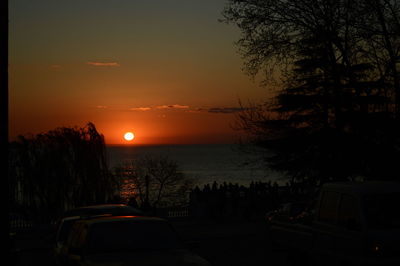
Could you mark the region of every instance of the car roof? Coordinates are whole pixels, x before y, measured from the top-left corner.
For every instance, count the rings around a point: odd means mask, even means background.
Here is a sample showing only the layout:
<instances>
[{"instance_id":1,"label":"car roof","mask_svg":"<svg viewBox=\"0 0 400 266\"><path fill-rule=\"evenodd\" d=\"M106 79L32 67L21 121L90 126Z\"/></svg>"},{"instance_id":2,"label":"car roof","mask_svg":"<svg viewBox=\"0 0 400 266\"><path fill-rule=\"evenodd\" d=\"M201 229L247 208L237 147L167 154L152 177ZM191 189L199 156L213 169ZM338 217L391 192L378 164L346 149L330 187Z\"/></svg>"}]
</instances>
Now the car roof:
<instances>
[{"instance_id":1,"label":"car roof","mask_svg":"<svg viewBox=\"0 0 400 266\"><path fill-rule=\"evenodd\" d=\"M111 214L100 214L88 215L82 214L84 215L68 216L61 219L61 222L69 221L80 220L85 220L98 218L114 216ZM120 215L113 215L116 216L122 216Z\"/></svg>"},{"instance_id":2,"label":"car roof","mask_svg":"<svg viewBox=\"0 0 400 266\"><path fill-rule=\"evenodd\" d=\"M103 204L99 205L93 205L78 207L74 209L71 210L73 210L96 209L108 209L124 207L130 207L129 205L123 204Z\"/></svg>"},{"instance_id":3,"label":"car roof","mask_svg":"<svg viewBox=\"0 0 400 266\"><path fill-rule=\"evenodd\" d=\"M69 217L65 217L61 219L62 223L64 221L77 220L83 218L80 216L67 216Z\"/></svg>"},{"instance_id":4,"label":"car roof","mask_svg":"<svg viewBox=\"0 0 400 266\"><path fill-rule=\"evenodd\" d=\"M364 182L339 182L327 183L323 185L322 190L328 190L358 194L374 194L389 193L393 193L400 192L400 182L382 181L368 181Z\"/></svg>"},{"instance_id":5,"label":"car roof","mask_svg":"<svg viewBox=\"0 0 400 266\"><path fill-rule=\"evenodd\" d=\"M167 222L167 220L158 217L140 216L103 216L99 217L96 217L78 220L77 223L84 223L89 225L101 223L117 222L121 221L125 221L142 222L140 221L155 222L159 221L163 222Z\"/></svg>"},{"instance_id":6,"label":"car roof","mask_svg":"<svg viewBox=\"0 0 400 266\"><path fill-rule=\"evenodd\" d=\"M110 211L126 210L132 212L128 214L138 214L138 215L142 213L142 211L138 209L128 205L122 204L104 204L100 205L93 205L80 207L68 210L61 217L74 216L96 214L102 214L103 209L105 212Z\"/></svg>"}]
</instances>

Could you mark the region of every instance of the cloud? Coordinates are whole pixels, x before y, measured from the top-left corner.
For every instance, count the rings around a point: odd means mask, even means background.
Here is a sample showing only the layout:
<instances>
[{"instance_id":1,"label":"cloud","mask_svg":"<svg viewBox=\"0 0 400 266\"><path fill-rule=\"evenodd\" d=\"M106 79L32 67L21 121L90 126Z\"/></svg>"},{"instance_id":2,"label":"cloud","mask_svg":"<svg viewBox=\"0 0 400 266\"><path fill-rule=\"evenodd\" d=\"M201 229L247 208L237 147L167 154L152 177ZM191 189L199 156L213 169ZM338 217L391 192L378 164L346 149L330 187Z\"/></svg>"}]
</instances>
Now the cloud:
<instances>
[{"instance_id":1,"label":"cloud","mask_svg":"<svg viewBox=\"0 0 400 266\"><path fill-rule=\"evenodd\" d=\"M208 112L211 113L219 113L226 114L239 112L243 111L243 108L237 107L224 107L222 108L218 107L214 107L216 108L212 108L208 109Z\"/></svg>"},{"instance_id":2,"label":"cloud","mask_svg":"<svg viewBox=\"0 0 400 266\"><path fill-rule=\"evenodd\" d=\"M118 67L120 66L120 64L116 62L93 62L89 61L91 62L86 62L86 64L94 66L103 66Z\"/></svg>"},{"instance_id":3,"label":"cloud","mask_svg":"<svg viewBox=\"0 0 400 266\"><path fill-rule=\"evenodd\" d=\"M135 108L131 108L128 110L135 111L148 111L152 109L149 107L133 107Z\"/></svg>"},{"instance_id":4,"label":"cloud","mask_svg":"<svg viewBox=\"0 0 400 266\"><path fill-rule=\"evenodd\" d=\"M206 112L209 110L202 108L198 108L196 109L188 110L185 112L194 113L199 113Z\"/></svg>"},{"instance_id":5,"label":"cloud","mask_svg":"<svg viewBox=\"0 0 400 266\"><path fill-rule=\"evenodd\" d=\"M143 111L158 110L169 110L178 109L180 110L185 109L189 109L190 107L186 105L183 105L175 104L173 105L162 105L158 106L142 107L133 107L128 109L131 111Z\"/></svg>"},{"instance_id":6,"label":"cloud","mask_svg":"<svg viewBox=\"0 0 400 266\"><path fill-rule=\"evenodd\" d=\"M190 113L203 113L222 114L230 114L240 112L244 110L247 110L247 108L235 107L213 107L209 108L199 107L197 108L191 107L187 105L174 104L172 105L163 105L147 107L133 107L128 109L131 111L140 111L145 112L143 111L158 110L181 110Z\"/></svg>"},{"instance_id":7,"label":"cloud","mask_svg":"<svg viewBox=\"0 0 400 266\"><path fill-rule=\"evenodd\" d=\"M186 105L183 105L175 104L173 105L165 105L155 107L158 109L189 109L190 107Z\"/></svg>"},{"instance_id":8,"label":"cloud","mask_svg":"<svg viewBox=\"0 0 400 266\"><path fill-rule=\"evenodd\" d=\"M53 64L55 65L51 65L50 68L53 69L60 69L61 67L61 65Z\"/></svg>"},{"instance_id":9,"label":"cloud","mask_svg":"<svg viewBox=\"0 0 400 266\"><path fill-rule=\"evenodd\" d=\"M101 109L107 109L108 107L109 106L99 105L97 106L96 107L96 108Z\"/></svg>"}]
</instances>

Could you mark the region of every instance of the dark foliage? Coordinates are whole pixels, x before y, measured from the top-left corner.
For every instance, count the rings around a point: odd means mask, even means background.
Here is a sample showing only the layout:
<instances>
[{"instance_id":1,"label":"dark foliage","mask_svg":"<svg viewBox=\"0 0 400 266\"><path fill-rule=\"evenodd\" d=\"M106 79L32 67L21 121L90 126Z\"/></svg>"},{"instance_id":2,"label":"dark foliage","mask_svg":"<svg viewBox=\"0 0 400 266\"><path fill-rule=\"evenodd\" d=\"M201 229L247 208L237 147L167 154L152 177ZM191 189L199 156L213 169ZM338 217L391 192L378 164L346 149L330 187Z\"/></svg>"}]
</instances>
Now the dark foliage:
<instances>
[{"instance_id":1,"label":"dark foliage","mask_svg":"<svg viewBox=\"0 0 400 266\"><path fill-rule=\"evenodd\" d=\"M115 176L124 183L120 186L124 197L128 197L133 194L136 198L142 209L146 209L173 206L182 206L187 204L188 199L188 195L192 188L194 181L192 178L188 177L181 172L176 162L167 156L161 155L147 155L130 161L115 169ZM128 196L124 196L126 193Z\"/></svg>"},{"instance_id":2,"label":"dark foliage","mask_svg":"<svg viewBox=\"0 0 400 266\"><path fill-rule=\"evenodd\" d=\"M66 209L79 206L106 202L115 192L116 186L113 177L108 170L104 138L96 129L94 124L89 123L83 128L77 128L61 127L51 131L31 137L19 136L18 140L10 143L9 173L10 193L10 201L14 207L18 207L36 217L42 219L51 219L58 216Z\"/></svg>"},{"instance_id":3,"label":"dark foliage","mask_svg":"<svg viewBox=\"0 0 400 266\"><path fill-rule=\"evenodd\" d=\"M287 173L289 177L300 181L321 182L359 177L374 179L397 179L400 171L396 163L400 161L400 145L399 78L397 65L400 57L400 34L399 29L400 6L397 1L317 0L262 1L250 0L232 0L224 12L225 21L235 23L242 31L242 37L238 43L244 56L246 69L251 75L255 75L261 70L273 76L279 73L282 80L279 92L267 103L243 108L243 112L238 115L238 128L247 132L252 143L273 151L275 155L268 158L269 166ZM267 77L265 84L270 85L271 76Z\"/></svg>"}]
</instances>

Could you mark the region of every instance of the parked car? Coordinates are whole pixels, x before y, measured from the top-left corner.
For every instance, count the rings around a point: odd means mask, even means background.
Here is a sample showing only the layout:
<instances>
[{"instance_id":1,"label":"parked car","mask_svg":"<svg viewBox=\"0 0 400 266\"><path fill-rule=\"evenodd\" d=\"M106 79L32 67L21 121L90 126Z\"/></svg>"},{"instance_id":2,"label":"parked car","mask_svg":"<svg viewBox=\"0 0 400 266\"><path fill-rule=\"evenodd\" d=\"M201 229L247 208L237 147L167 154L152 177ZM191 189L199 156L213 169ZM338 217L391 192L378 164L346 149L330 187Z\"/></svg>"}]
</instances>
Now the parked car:
<instances>
[{"instance_id":1,"label":"parked car","mask_svg":"<svg viewBox=\"0 0 400 266\"><path fill-rule=\"evenodd\" d=\"M308 224L301 219L296 219L291 222L272 219L269 229L271 240L279 245L287 248L290 252L293 264L303 265L307 259L307 264L328 265L400 265L400 213L397 206L400 201L400 183L386 182L365 182L361 183L351 182L344 182L340 183L332 183L323 185L315 205L315 210L308 210Z\"/></svg>"},{"instance_id":2,"label":"parked car","mask_svg":"<svg viewBox=\"0 0 400 266\"><path fill-rule=\"evenodd\" d=\"M57 223L55 228L54 239L54 252L57 258L59 254L63 248L67 239L73 224L78 220L91 217L93 218L106 215L107 216L114 216L131 215L129 216L143 215L143 212L140 210L132 207L128 205L120 204L106 204L102 205L94 205L75 208L67 211L60 217Z\"/></svg>"},{"instance_id":3,"label":"parked car","mask_svg":"<svg viewBox=\"0 0 400 266\"><path fill-rule=\"evenodd\" d=\"M134 208L128 205L122 204L105 204L101 205L96 205L80 207L69 210L64 213L61 218L76 216L84 216L84 215L88 216L108 214L117 215L143 215L142 211L136 208Z\"/></svg>"},{"instance_id":4,"label":"parked car","mask_svg":"<svg viewBox=\"0 0 400 266\"><path fill-rule=\"evenodd\" d=\"M100 265L104 266L113 265L125 266L132 265L184 265L201 266L210 265L205 259L195 254L186 248L171 225L164 219L152 217L126 216L111 216L91 219L77 220L74 224L65 245L62 250L58 255L57 261L59 265Z\"/></svg>"},{"instance_id":5,"label":"parked car","mask_svg":"<svg viewBox=\"0 0 400 266\"><path fill-rule=\"evenodd\" d=\"M129 215L144 215L144 213L140 210L124 204L105 204L101 205L84 206L65 211L62 216L58 219L54 228L54 233L57 234L60 230L60 226L65 218L72 217L82 218L87 217L99 215L112 215L116 216Z\"/></svg>"},{"instance_id":6,"label":"parked car","mask_svg":"<svg viewBox=\"0 0 400 266\"><path fill-rule=\"evenodd\" d=\"M64 247L69 234L74 223L75 222L81 219L81 217L79 216L74 216L70 217L66 217L62 219L61 220L58 225L58 228L55 236L54 253L56 264L58 264L57 261L58 260L60 256L59 256L62 251Z\"/></svg>"}]
</instances>

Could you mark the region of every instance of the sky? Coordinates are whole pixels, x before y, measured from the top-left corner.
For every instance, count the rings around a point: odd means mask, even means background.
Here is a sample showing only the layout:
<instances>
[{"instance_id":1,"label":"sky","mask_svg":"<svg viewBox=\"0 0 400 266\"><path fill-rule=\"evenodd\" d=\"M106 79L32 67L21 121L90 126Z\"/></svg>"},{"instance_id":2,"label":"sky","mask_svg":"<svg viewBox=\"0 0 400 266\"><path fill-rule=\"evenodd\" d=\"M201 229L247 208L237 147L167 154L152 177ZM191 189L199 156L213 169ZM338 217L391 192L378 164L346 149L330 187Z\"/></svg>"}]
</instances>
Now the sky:
<instances>
[{"instance_id":1,"label":"sky","mask_svg":"<svg viewBox=\"0 0 400 266\"><path fill-rule=\"evenodd\" d=\"M233 143L241 133L231 128L240 101L255 101L265 98L265 90L242 72L243 62L234 43L239 39L240 34L236 26L218 22L227 0L34 0L9 0L9 134L12 141L16 136L41 133L59 127L82 127L91 121L105 137L106 144L184 144ZM127 130L135 133L135 139L129 143L122 137Z\"/></svg>"}]
</instances>

